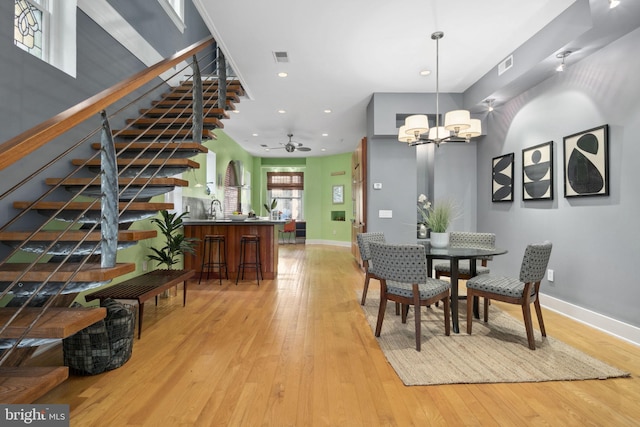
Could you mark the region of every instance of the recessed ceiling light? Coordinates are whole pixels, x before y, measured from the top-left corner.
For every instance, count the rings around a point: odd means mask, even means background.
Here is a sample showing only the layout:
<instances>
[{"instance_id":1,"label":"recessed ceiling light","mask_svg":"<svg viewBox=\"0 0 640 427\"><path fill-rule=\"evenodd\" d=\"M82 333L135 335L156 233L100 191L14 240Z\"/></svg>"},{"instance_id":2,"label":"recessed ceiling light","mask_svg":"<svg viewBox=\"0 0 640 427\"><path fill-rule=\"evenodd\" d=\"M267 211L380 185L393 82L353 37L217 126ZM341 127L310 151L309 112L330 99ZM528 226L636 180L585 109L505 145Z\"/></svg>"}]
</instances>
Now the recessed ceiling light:
<instances>
[{"instance_id":1,"label":"recessed ceiling light","mask_svg":"<svg viewBox=\"0 0 640 427\"><path fill-rule=\"evenodd\" d=\"M609 0L610 6L609 4L610 9L612 9L616 7L620 4L620 1L618 0Z\"/></svg>"},{"instance_id":2,"label":"recessed ceiling light","mask_svg":"<svg viewBox=\"0 0 640 427\"><path fill-rule=\"evenodd\" d=\"M277 113L284 114L286 113L286 110L281 109L277 111L279 112Z\"/></svg>"},{"instance_id":3,"label":"recessed ceiling light","mask_svg":"<svg viewBox=\"0 0 640 427\"><path fill-rule=\"evenodd\" d=\"M422 76L427 76L431 74L431 70L421 70L419 74Z\"/></svg>"},{"instance_id":4,"label":"recessed ceiling light","mask_svg":"<svg viewBox=\"0 0 640 427\"><path fill-rule=\"evenodd\" d=\"M325 148L321 148L321 152L322 150L323 152L327 150Z\"/></svg>"},{"instance_id":5,"label":"recessed ceiling light","mask_svg":"<svg viewBox=\"0 0 640 427\"><path fill-rule=\"evenodd\" d=\"M280 72L277 74L278 76L283 78L288 76L288 73L284 72Z\"/></svg>"},{"instance_id":6,"label":"recessed ceiling light","mask_svg":"<svg viewBox=\"0 0 640 427\"><path fill-rule=\"evenodd\" d=\"M257 133L253 133L252 136L255 137L259 136L259 134Z\"/></svg>"},{"instance_id":7,"label":"recessed ceiling light","mask_svg":"<svg viewBox=\"0 0 640 427\"><path fill-rule=\"evenodd\" d=\"M235 109L231 111L234 113L237 114L241 113L240 112L240 111L236 109Z\"/></svg>"},{"instance_id":8,"label":"recessed ceiling light","mask_svg":"<svg viewBox=\"0 0 640 427\"><path fill-rule=\"evenodd\" d=\"M333 111L330 109L325 109L324 112L325 113L329 114L330 113Z\"/></svg>"},{"instance_id":9,"label":"recessed ceiling light","mask_svg":"<svg viewBox=\"0 0 640 427\"><path fill-rule=\"evenodd\" d=\"M323 133L322 136L324 137L328 136L328 133Z\"/></svg>"}]
</instances>

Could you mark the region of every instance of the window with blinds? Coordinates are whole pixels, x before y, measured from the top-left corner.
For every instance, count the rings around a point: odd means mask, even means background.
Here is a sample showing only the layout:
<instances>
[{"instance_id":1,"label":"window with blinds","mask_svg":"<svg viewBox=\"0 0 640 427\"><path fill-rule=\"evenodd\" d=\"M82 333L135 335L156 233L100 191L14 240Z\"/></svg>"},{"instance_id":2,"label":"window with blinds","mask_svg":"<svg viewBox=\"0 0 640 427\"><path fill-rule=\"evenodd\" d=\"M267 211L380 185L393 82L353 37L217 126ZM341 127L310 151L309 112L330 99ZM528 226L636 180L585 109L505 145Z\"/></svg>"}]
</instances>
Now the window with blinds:
<instances>
[{"instance_id":1,"label":"window with blinds","mask_svg":"<svg viewBox=\"0 0 640 427\"><path fill-rule=\"evenodd\" d=\"M281 189L296 190L304 190L304 172L267 172L267 190Z\"/></svg>"},{"instance_id":2,"label":"window with blinds","mask_svg":"<svg viewBox=\"0 0 640 427\"><path fill-rule=\"evenodd\" d=\"M304 172L267 172L267 200L277 199L276 210L282 213L281 219L289 219L304 220L304 214L303 209L304 203L303 199L304 191Z\"/></svg>"}]
</instances>

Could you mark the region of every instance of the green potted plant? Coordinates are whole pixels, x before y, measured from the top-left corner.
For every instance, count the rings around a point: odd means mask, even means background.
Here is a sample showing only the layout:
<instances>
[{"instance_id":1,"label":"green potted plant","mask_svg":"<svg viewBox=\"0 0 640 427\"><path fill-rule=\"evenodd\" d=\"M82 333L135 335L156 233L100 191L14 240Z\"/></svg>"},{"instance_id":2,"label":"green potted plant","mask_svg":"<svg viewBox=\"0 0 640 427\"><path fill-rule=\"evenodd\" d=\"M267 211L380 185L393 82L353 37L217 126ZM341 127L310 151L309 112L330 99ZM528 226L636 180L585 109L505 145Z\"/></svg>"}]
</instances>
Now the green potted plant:
<instances>
[{"instance_id":1,"label":"green potted plant","mask_svg":"<svg viewBox=\"0 0 640 427\"><path fill-rule=\"evenodd\" d=\"M166 265L167 270L172 270L172 266L179 262L178 256L185 253L195 254L195 245L198 239L188 238L178 231L183 225L183 218L187 216L187 211L179 215L164 210L160 211L161 217L151 219L151 222L157 225L165 241L165 246L159 249L154 247L150 248L154 253L146 256L150 259L158 262L157 266Z\"/></svg>"},{"instance_id":2,"label":"green potted plant","mask_svg":"<svg viewBox=\"0 0 640 427\"><path fill-rule=\"evenodd\" d=\"M451 222L455 218L456 209L454 203L449 200L444 200L434 206L429 203L428 206L425 202L426 211L423 215L427 228L431 229L430 236L430 246L437 248L443 248L448 246L449 240L449 235L447 231Z\"/></svg>"},{"instance_id":3,"label":"green potted plant","mask_svg":"<svg viewBox=\"0 0 640 427\"><path fill-rule=\"evenodd\" d=\"M272 213L275 209L277 205L277 199L274 198L269 206L267 203L263 204L263 205L267 211L270 218L271 220L272 214Z\"/></svg>"}]
</instances>

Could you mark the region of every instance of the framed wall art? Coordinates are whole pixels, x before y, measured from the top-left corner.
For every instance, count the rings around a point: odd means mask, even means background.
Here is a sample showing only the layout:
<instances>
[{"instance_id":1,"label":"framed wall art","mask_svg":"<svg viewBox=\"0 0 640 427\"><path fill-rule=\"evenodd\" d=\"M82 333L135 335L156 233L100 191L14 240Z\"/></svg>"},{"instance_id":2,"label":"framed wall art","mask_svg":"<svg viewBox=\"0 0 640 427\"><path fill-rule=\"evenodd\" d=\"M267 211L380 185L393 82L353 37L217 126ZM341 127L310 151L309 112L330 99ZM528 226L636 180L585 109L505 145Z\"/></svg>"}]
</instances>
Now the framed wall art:
<instances>
[{"instance_id":1,"label":"framed wall art","mask_svg":"<svg viewBox=\"0 0 640 427\"><path fill-rule=\"evenodd\" d=\"M333 204L343 204L344 202L344 185L334 185L332 191L332 200Z\"/></svg>"},{"instance_id":2,"label":"framed wall art","mask_svg":"<svg viewBox=\"0 0 640 427\"><path fill-rule=\"evenodd\" d=\"M553 161L553 141L544 143L522 150L522 196L524 201L533 200L553 200L554 196Z\"/></svg>"},{"instance_id":3,"label":"framed wall art","mask_svg":"<svg viewBox=\"0 0 640 427\"><path fill-rule=\"evenodd\" d=\"M608 162L608 124L585 131L564 137L564 197L593 196L604 196L609 195Z\"/></svg>"},{"instance_id":4,"label":"framed wall art","mask_svg":"<svg viewBox=\"0 0 640 427\"><path fill-rule=\"evenodd\" d=\"M513 202L514 169L514 152L493 158L492 163L492 202Z\"/></svg>"}]
</instances>

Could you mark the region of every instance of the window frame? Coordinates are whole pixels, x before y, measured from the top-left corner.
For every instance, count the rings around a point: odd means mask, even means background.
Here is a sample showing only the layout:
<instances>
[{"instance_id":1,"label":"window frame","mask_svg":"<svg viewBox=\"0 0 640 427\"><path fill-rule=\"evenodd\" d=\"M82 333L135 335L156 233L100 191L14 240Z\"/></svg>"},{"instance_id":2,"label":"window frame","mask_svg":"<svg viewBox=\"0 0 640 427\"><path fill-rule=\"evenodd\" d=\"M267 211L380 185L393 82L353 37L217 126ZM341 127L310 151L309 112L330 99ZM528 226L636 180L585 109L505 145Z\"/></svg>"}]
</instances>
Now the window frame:
<instances>
[{"instance_id":1,"label":"window frame","mask_svg":"<svg viewBox=\"0 0 640 427\"><path fill-rule=\"evenodd\" d=\"M35 6L44 12L43 17L43 32L42 36L43 40L42 47L43 53L42 58L25 51L15 43L15 36L14 39L14 46L19 49L59 69L72 77L76 78L76 49L76 30L77 0L52 1L48 0L24 0L28 3Z\"/></svg>"},{"instance_id":2,"label":"window frame","mask_svg":"<svg viewBox=\"0 0 640 427\"><path fill-rule=\"evenodd\" d=\"M186 27L184 19L185 15L184 10L184 0L157 0L172 21L176 26L180 32L184 33Z\"/></svg>"}]
</instances>

